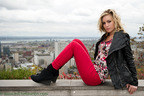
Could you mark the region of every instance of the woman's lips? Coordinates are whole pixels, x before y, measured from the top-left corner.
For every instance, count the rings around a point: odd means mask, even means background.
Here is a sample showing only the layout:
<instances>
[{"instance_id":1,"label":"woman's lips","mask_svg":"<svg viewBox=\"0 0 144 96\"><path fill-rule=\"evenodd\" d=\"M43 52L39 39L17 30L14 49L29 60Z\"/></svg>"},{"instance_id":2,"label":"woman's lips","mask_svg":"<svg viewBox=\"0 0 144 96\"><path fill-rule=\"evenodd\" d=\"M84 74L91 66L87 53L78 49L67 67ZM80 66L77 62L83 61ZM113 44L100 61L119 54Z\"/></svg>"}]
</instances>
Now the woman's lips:
<instances>
[{"instance_id":1,"label":"woman's lips","mask_svg":"<svg viewBox=\"0 0 144 96\"><path fill-rule=\"evenodd\" d=\"M110 30L110 28L106 28L106 30Z\"/></svg>"}]
</instances>

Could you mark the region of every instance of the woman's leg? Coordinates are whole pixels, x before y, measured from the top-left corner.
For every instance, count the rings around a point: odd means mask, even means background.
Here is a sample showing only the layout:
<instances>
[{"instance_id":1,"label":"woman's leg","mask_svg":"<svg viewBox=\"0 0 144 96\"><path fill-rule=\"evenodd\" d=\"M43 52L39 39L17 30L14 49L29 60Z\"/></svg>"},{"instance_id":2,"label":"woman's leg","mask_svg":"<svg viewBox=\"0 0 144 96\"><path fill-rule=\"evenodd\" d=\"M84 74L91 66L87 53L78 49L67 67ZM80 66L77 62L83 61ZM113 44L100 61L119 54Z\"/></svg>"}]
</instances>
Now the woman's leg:
<instances>
[{"instance_id":1,"label":"woman's leg","mask_svg":"<svg viewBox=\"0 0 144 96\"><path fill-rule=\"evenodd\" d=\"M81 45L78 40L74 39L71 43L67 45L64 49L57 57L52 63L52 66L57 70L67 62L74 56L78 70L83 81L88 85L99 85L101 82L99 76L96 71L91 60L89 55L88 52L87 52L85 47L82 46L84 46L83 44Z\"/></svg>"},{"instance_id":2,"label":"woman's leg","mask_svg":"<svg viewBox=\"0 0 144 96\"><path fill-rule=\"evenodd\" d=\"M83 44L81 40L77 39L72 40L75 41L79 43L84 49L88 55L89 55L88 51L84 44Z\"/></svg>"}]
</instances>

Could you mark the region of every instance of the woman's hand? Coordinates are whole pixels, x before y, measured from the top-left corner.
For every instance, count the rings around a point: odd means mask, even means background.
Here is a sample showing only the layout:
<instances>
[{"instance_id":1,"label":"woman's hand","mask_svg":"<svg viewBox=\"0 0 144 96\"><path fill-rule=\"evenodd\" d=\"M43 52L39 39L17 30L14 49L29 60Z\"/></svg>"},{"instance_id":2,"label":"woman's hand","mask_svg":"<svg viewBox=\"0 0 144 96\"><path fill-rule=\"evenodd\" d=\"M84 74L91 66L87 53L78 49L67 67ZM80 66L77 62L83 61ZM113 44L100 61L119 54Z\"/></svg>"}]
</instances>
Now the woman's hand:
<instances>
[{"instance_id":1,"label":"woman's hand","mask_svg":"<svg viewBox=\"0 0 144 96\"><path fill-rule=\"evenodd\" d=\"M130 94L132 94L137 90L137 86L132 85L128 84L125 86L127 87Z\"/></svg>"}]
</instances>

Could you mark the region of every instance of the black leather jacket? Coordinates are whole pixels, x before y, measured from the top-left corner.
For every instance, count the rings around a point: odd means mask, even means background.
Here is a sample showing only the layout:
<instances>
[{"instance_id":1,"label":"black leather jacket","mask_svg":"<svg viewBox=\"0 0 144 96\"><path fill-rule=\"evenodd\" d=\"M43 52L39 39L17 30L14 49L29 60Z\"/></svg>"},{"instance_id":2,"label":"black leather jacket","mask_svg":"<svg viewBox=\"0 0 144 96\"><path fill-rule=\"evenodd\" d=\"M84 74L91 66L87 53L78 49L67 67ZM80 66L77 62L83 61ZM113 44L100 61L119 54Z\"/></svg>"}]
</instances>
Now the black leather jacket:
<instances>
[{"instance_id":1,"label":"black leather jacket","mask_svg":"<svg viewBox=\"0 0 144 96\"><path fill-rule=\"evenodd\" d=\"M108 55L106 59L108 71L109 73L113 84L116 89L122 88L126 86L126 84L130 84L133 85L138 86L138 82L136 68L134 62L132 51L130 45L130 37L127 33L123 33L123 31L119 31L121 32L115 32L112 42L112 43L109 50ZM98 54L98 46L100 43L100 42L104 40L105 34L101 37L101 38L96 44L94 59Z\"/></svg>"}]
</instances>

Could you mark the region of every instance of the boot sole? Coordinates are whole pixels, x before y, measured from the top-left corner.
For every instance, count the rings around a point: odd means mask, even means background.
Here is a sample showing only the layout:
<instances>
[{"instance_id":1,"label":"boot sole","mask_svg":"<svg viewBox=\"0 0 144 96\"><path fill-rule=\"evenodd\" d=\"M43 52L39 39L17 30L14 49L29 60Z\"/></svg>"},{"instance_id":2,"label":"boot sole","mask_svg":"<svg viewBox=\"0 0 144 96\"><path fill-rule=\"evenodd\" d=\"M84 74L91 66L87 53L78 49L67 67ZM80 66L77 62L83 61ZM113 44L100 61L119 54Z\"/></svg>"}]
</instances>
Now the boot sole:
<instances>
[{"instance_id":1,"label":"boot sole","mask_svg":"<svg viewBox=\"0 0 144 96\"><path fill-rule=\"evenodd\" d=\"M45 80L38 82L32 79L34 82L38 83L47 84L45 85L50 85L51 82L56 83L57 77L59 76L56 76L50 80Z\"/></svg>"}]
</instances>

